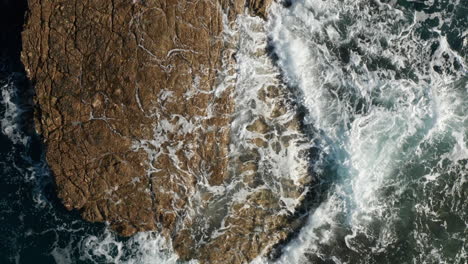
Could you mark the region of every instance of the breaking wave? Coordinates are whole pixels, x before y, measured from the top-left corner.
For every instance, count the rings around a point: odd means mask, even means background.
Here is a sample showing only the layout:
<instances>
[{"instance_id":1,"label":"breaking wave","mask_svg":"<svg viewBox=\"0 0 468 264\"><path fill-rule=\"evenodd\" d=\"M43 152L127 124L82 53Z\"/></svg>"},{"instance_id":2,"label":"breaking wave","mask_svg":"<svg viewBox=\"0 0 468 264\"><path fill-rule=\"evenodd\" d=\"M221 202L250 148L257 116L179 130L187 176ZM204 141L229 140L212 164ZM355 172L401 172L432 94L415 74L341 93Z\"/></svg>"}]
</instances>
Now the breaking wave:
<instances>
[{"instance_id":1,"label":"breaking wave","mask_svg":"<svg viewBox=\"0 0 468 264\"><path fill-rule=\"evenodd\" d=\"M380 1L319 1L297 0L287 8L277 4L272 8L269 28L271 41L278 64L284 75L284 80L295 93L298 103L308 109L304 122L314 129L313 141L321 151L320 160L313 166L322 181L331 183L324 202L312 209L307 223L294 240L284 247L279 263L461 263L466 260L466 228L468 223L466 198L468 166L468 83L466 61L466 44L467 6L461 1L444 2Z\"/></svg>"}]
</instances>

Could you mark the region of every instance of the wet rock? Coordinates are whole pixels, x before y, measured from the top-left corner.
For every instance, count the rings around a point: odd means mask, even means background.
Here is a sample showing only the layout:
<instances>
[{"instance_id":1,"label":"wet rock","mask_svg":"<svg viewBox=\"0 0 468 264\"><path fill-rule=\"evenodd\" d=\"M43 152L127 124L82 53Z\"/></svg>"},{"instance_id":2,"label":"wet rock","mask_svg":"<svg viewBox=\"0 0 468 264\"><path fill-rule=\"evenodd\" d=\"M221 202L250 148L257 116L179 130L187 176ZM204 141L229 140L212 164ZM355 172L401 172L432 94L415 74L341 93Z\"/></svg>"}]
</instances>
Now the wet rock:
<instances>
[{"instance_id":1,"label":"wet rock","mask_svg":"<svg viewBox=\"0 0 468 264\"><path fill-rule=\"evenodd\" d=\"M251 14L259 16L263 18L266 18L268 9L272 3L274 1L272 0L252 0L248 1L248 3L249 9L251 13Z\"/></svg>"},{"instance_id":2,"label":"wet rock","mask_svg":"<svg viewBox=\"0 0 468 264\"><path fill-rule=\"evenodd\" d=\"M194 3L175 1L93 1L89 2L71 1L31 1L28 22L23 33L23 61L36 90L36 125L47 146L47 159L55 177L59 195L67 209L79 209L87 221L106 221L122 235L130 235L138 231L155 230L158 222L169 229L175 229L175 218L162 212L183 209L195 182L193 175L182 173L179 167L196 169L201 160L206 161L205 168L221 178L212 181L221 181L225 169L228 138L225 132L231 107L228 91L217 97L212 97L216 72L219 67L223 43L219 40L223 24L220 3L213 1L198 1ZM154 122L165 122L168 128L164 135L166 142L142 145L153 140L155 135ZM192 151L191 158L181 158L178 165L170 151L178 147L173 145L183 145L178 151ZM206 119L196 124L200 127L214 126L209 135L186 124L200 119ZM161 153L148 161L148 153L144 148ZM185 188L172 184L171 177L178 178ZM216 115L208 116L207 111L209 107L217 108ZM177 193L178 200L167 195L170 191ZM153 165L155 172L146 172ZM194 95L187 96L192 90Z\"/></svg>"},{"instance_id":3,"label":"wet rock","mask_svg":"<svg viewBox=\"0 0 468 264\"><path fill-rule=\"evenodd\" d=\"M262 134L266 134L270 129L268 125L262 117L260 117L255 120L254 122L247 127L247 131L248 130L252 132L256 132Z\"/></svg>"},{"instance_id":4,"label":"wet rock","mask_svg":"<svg viewBox=\"0 0 468 264\"><path fill-rule=\"evenodd\" d=\"M174 247L182 259L196 258L205 263L241 263L252 260L275 242L286 236L287 216L278 216L280 200L270 191L261 187L266 184L259 173L260 152L253 148L239 157L230 155L231 120L234 109L233 94L235 83L220 86L224 81L221 72L226 69L225 76L235 72L233 55L237 40L223 42L223 29L248 7L252 13L264 17L272 0L246 0L192 1L162 0L135 1L123 0L101 1L29 0L28 18L23 35L22 60L36 91L35 125L47 147L46 157L55 178L58 194L67 210L79 210L83 218L92 222L108 222L113 230L126 237L141 231L156 230L172 239ZM226 186L245 173L246 179L239 187L260 188L246 196L247 203L226 202ZM273 129L272 120L259 116L248 128L263 135ZM267 148L269 144L266 139L254 139L256 147ZM221 224L230 226L217 236L212 235L225 227ZM272 97L278 97L280 93L273 88ZM229 21L222 22L224 13Z\"/></svg>"},{"instance_id":5,"label":"wet rock","mask_svg":"<svg viewBox=\"0 0 468 264\"><path fill-rule=\"evenodd\" d=\"M262 19L244 16L238 18L238 33L244 44L238 51L240 59L236 85L235 115L231 129L230 166L231 175L225 196L229 205L220 229L216 234L217 239L209 242L211 250L203 253L212 261L220 256L225 256L226 262L247 263L252 256L267 253L277 244L286 239L291 231L290 223L294 220L293 213L304 197L305 187L310 181L307 169L307 151L302 143L306 139L300 129L297 111L291 101L289 90L281 83L278 70L274 67L267 54L258 50L265 51L267 42L265 30L265 23ZM233 253L240 249L242 254Z\"/></svg>"}]
</instances>

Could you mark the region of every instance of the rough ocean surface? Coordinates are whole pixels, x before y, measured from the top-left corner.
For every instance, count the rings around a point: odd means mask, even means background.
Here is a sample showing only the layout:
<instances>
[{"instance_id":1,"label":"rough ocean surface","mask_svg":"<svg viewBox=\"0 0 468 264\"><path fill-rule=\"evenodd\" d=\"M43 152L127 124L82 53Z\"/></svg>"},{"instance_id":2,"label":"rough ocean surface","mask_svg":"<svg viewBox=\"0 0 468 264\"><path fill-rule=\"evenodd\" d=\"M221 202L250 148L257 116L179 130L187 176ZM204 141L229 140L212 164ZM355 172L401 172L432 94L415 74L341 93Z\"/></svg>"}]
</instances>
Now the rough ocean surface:
<instances>
[{"instance_id":1,"label":"rough ocean surface","mask_svg":"<svg viewBox=\"0 0 468 264\"><path fill-rule=\"evenodd\" d=\"M466 264L468 228L468 1L458 0L345 0L223 1L219 0L171 1L142 0L79 1L0 0L0 241L0 263L171 263L224 263L279 264L334 263L338 264L425 263Z\"/></svg>"}]
</instances>

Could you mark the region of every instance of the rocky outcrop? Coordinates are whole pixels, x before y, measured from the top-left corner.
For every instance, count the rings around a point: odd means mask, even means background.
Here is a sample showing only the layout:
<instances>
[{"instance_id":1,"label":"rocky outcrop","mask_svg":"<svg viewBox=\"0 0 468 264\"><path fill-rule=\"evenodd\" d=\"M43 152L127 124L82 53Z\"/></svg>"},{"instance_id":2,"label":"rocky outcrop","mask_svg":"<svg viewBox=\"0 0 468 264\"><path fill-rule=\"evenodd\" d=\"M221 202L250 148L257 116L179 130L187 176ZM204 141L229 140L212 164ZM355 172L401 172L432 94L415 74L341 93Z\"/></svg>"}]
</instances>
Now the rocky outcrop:
<instances>
[{"instance_id":1,"label":"rocky outcrop","mask_svg":"<svg viewBox=\"0 0 468 264\"><path fill-rule=\"evenodd\" d=\"M249 0L251 1L247 1L248 7L248 9L252 15L256 15L261 17L265 19L267 17L267 13L268 9L272 3L274 1L272 0Z\"/></svg>"},{"instance_id":2,"label":"rocky outcrop","mask_svg":"<svg viewBox=\"0 0 468 264\"><path fill-rule=\"evenodd\" d=\"M215 98L211 96L220 62L220 56L223 43L219 38L223 27L220 3L210 1L185 2L177 1L57 1L29 1L29 18L23 35L24 49L23 60L37 91L37 131L42 134L47 145L47 159L55 176L59 195L68 209L80 209L84 218L91 221L109 221L114 229L126 236L138 231L156 229L157 223L168 229L174 228L177 212L171 210L184 207L189 192L195 181L192 175L181 174L189 162L195 166L202 160L210 160L209 169L216 173L211 181L220 181L225 163L226 127L230 110L229 94L222 94ZM159 153L152 164L146 164L148 153L141 148L134 149L135 143L154 140L154 122L163 126L165 141L160 140L156 145L145 146ZM200 135L202 142L197 142L196 130L188 135L180 135L184 122L188 125L196 118L206 126L217 127L208 134ZM209 103L216 109L216 115L209 116L207 111ZM188 161L183 152L193 152L192 158ZM146 172L148 165L153 169L149 176ZM213 138L218 139L220 144L214 144ZM197 95L188 98L190 91ZM175 150L172 145L182 146ZM179 165L173 161L179 158Z\"/></svg>"},{"instance_id":3,"label":"rocky outcrop","mask_svg":"<svg viewBox=\"0 0 468 264\"><path fill-rule=\"evenodd\" d=\"M306 187L311 180L308 171L308 154L307 139L301 131L297 111L292 101L290 92L280 81L279 72L266 52L267 44L266 23L260 18L244 15L238 17L235 37L239 43L236 48L237 70L234 93L234 113L232 121L229 168L231 177L226 183L227 189L225 193L227 208L220 231L216 233L217 239L210 241L210 247L205 247L203 254L213 263L223 255L227 263L248 263L252 256L269 252L275 244L285 239L296 228L291 223L297 221L292 214L298 207L306 194Z\"/></svg>"},{"instance_id":4,"label":"rocky outcrop","mask_svg":"<svg viewBox=\"0 0 468 264\"><path fill-rule=\"evenodd\" d=\"M105 1L29 0L29 17L23 33L23 62L36 90L36 129L42 136L47 147L46 158L55 177L58 193L66 208L79 210L85 220L96 222L106 222L121 235L128 236L140 231L156 230L173 239L174 247L183 259L196 258L203 262L218 263L240 263L253 259L270 245L285 237L287 217L275 217L283 208L279 199L270 190L260 189L248 197L250 208L226 200L227 187L239 173L243 175L241 179L254 187L256 174L259 170L255 150L249 150L243 156L230 155L229 148L232 135L231 122L235 107L233 96L235 82L230 86L226 80L235 75L233 54L237 44L224 41L223 31L247 6L251 13L264 17L271 0L212 0L188 1L166 0L119 0ZM247 129L266 135L273 129L272 119L283 115L278 104L270 119L259 116ZM279 133L270 133L271 137L252 139L258 148L269 148L266 139L279 135L275 143L285 139ZM303 190L287 181L294 195L290 198L299 199ZM264 87L263 94L274 92L275 87ZM297 119L289 125L297 132Z\"/></svg>"}]
</instances>

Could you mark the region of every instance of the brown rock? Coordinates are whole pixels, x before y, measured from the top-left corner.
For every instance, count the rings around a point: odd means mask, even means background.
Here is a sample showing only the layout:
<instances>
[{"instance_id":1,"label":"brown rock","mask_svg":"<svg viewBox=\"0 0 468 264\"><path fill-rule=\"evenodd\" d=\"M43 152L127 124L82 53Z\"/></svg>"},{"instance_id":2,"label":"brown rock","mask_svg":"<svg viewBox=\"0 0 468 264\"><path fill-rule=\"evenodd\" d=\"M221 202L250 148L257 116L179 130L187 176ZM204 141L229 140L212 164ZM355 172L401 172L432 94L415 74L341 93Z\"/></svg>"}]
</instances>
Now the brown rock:
<instances>
[{"instance_id":1,"label":"brown rock","mask_svg":"<svg viewBox=\"0 0 468 264\"><path fill-rule=\"evenodd\" d=\"M251 14L259 16L265 19L267 17L267 13L268 9L272 3L274 1L272 0L249 0L248 2L248 6L251 13Z\"/></svg>"},{"instance_id":2,"label":"brown rock","mask_svg":"<svg viewBox=\"0 0 468 264\"><path fill-rule=\"evenodd\" d=\"M195 177L182 171L189 166L195 170L202 159L206 161L206 169L221 177L212 180L220 182L226 166L225 156L228 139L223 129L230 121L225 116L230 113L229 91L214 99L209 93L213 92L216 72L220 65L222 43L219 39L222 29L222 16L218 1L181 2L176 0L135 2L125 0L80 2L60 0L44 1L29 0L29 18L23 34L23 59L30 77L35 84L37 95L36 126L47 145L47 159L55 176L59 195L68 209L79 209L87 221L109 221L112 227L125 236L135 232L155 229L157 222L170 229L175 228L175 216L162 213L168 210L183 210L191 188L197 183ZM155 172L148 174L148 155L143 146L161 154L151 160ZM161 129L167 142L147 143L154 139L155 129ZM196 128L191 128L192 123L204 128L209 123L215 127L210 134L203 134ZM207 107L217 108L216 114L207 119ZM166 196L169 191L177 192L179 199ZM193 151L191 159L184 157L182 151ZM173 177L185 187L181 188L168 179ZM153 127L155 120L166 127ZM188 97L184 95L193 90L194 96ZM180 158L177 165L174 161L174 155ZM170 151L178 148L178 152L173 155Z\"/></svg>"},{"instance_id":3,"label":"brown rock","mask_svg":"<svg viewBox=\"0 0 468 264\"><path fill-rule=\"evenodd\" d=\"M263 17L272 0L237 0L199 1L153 0L141 1L119 0L105 1L29 0L29 17L23 33L23 62L36 90L36 129L42 136L47 147L46 158L54 174L59 196L68 210L78 209L85 220L96 222L108 221L112 229L125 237L140 231L156 230L173 239L175 249L182 259L198 258L201 262L216 263L241 263L252 260L274 241L278 241L286 236L287 216L276 216L280 202L270 190L258 189L247 196L248 204L233 203L221 205L224 198L215 191L204 191L204 185L221 191L236 175L245 173L245 184L252 188L262 185L257 173L260 154L256 149L247 150L242 157L229 158L230 122L234 108L232 98L233 85L221 91L215 90L220 80L219 69L233 64L232 49L235 44L222 41L223 11L231 21L248 6L253 13ZM250 124L249 130L264 134L275 128L262 116ZM211 234L220 227L223 218L230 227L221 235L212 239ZM254 141L257 147L265 148L271 143L259 138ZM238 164L235 170L229 172L229 162ZM269 88L273 98L280 95L274 88ZM199 209L198 214L193 213L193 207ZM201 237L209 242L200 243Z\"/></svg>"},{"instance_id":4,"label":"brown rock","mask_svg":"<svg viewBox=\"0 0 468 264\"><path fill-rule=\"evenodd\" d=\"M263 134L266 134L270 129L268 125L262 117L259 117L251 124L246 129L252 132L255 132Z\"/></svg>"}]
</instances>

